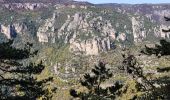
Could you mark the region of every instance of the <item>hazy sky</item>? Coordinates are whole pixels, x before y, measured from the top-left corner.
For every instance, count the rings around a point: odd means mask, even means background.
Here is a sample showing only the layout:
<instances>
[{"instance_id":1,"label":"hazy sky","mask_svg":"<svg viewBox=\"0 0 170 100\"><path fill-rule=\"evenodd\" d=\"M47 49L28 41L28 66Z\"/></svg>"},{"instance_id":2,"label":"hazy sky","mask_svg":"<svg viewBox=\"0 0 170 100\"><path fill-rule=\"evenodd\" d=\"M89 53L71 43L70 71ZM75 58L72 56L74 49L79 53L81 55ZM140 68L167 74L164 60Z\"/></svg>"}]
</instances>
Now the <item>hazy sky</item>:
<instances>
[{"instance_id":1,"label":"hazy sky","mask_svg":"<svg viewBox=\"0 0 170 100\"><path fill-rule=\"evenodd\" d=\"M93 3L97 4L96 3L98 4L99 3L124 3L135 4L148 3L170 3L170 0L75 0L78 1L87 1Z\"/></svg>"}]
</instances>

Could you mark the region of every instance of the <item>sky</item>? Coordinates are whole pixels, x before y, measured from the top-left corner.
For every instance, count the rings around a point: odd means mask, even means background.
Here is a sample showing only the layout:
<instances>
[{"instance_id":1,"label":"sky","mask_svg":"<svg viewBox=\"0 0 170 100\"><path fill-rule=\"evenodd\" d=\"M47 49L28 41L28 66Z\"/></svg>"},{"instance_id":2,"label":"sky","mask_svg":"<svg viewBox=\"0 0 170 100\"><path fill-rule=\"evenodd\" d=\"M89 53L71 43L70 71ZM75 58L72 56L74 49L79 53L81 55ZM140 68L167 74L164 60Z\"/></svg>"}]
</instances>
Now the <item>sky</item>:
<instances>
[{"instance_id":1,"label":"sky","mask_svg":"<svg viewBox=\"0 0 170 100\"><path fill-rule=\"evenodd\" d=\"M77 1L87 1L91 3L97 4L104 3L122 3L135 4L149 3L154 3L152 4L159 3L170 3L170 0L74 0Z\"/></svg>"}]
</instances>

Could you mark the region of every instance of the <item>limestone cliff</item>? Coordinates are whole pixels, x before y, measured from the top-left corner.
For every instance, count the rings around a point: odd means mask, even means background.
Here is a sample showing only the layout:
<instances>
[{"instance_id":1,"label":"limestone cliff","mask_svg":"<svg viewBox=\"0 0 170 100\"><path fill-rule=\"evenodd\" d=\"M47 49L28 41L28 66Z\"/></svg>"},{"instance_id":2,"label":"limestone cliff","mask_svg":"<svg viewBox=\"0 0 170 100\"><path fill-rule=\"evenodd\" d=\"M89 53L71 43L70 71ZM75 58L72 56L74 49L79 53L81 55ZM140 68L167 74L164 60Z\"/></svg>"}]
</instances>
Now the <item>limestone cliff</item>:
<instances>
[{"instance_id":1,"label":"limestone cliff","mask_svg":"<svg viewBox=\"0 0 170 100\"><path fill-rule=\"evenodd\" d=\"M68 5L64 4L60 4L38 3L15 3L9 4L7 3L2 6L1 12L6 13L5 11L14 11L15 15L14 14L10 16L10 20L5 17L1 17L5 20L1 20L0 29L0 33L5 34L8 39L15 38L18 34L21 38L27 34L33 34L38 41L36 42L45 43L57 44L61 43L61 45L69 44L69 50L72 52L78 52L82 51L87 55L97 55L101 52L106 52L115 48L116 45L119 46L125 45L127 42L131 42L138 43L151 38L149 37L161 38L159 37L165 38L169 38L169 33L164 33L160 30L164 29L168 29L168 25L162 22L154 22L157 20L150 20L153 15L152 13L148 13L144 16L139 12L134 14L129 11L122 8L112 10L107 8L97 7L90 5L76 5L72 4ZM154 12L154 16L155 15L163 16L161 15L166 11L161 9L159 12ZM24 8L23 12L18 12L23 8Z\"/></svg>"}]
</instances>

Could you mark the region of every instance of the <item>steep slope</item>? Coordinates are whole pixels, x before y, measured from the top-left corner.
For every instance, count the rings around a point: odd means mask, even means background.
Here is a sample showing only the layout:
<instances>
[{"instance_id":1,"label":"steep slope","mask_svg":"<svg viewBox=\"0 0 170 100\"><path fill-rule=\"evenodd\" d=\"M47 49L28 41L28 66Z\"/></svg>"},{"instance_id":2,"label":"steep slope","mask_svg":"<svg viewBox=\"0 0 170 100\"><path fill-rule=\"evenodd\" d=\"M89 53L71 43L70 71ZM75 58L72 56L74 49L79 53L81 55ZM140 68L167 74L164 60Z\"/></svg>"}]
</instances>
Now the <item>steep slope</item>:
<instances>
[{"instance_id":1,"label":"steep slope","mask_svg":"<svg viewBox=\"0 0 170 100\"><path fill-rule=\"evenodd\" d=\"M145 16L140 15L131 13L127 13L117 10L113 10L108 8L104 8L87 5L77 5L71 4L67 5L63 4L51 5L50 4L46 5L42 4L42 6L35 6L41 8L41 7L46 7L42 9L32 9L34 8L26 9L9 9L5 7L1 7L1 28L0 26L1 33L3 33L9 38L19 38L17 37L24 38L30 37L37 38L37 42L46 43L54 43L58 44L61 43L60 45L66 44L70 44L70 51L76 52L81 51L88 55L97 55L103 51L108 51L115 48L116 44L119 46L123 47L134 43L138 43L144 40L154 40L162 37L164 38L169 37L169 33L162 33L161 31L162 27L159 23L152 21ZM23 5L25 4L20 4ZM33 6L28 6L31 7Z\"/></svg>"},{"instance_id":2,"label":"steep slope","mask_svg":"<svg viewBox=\"0 0 170 100\"><path fill-rule=\"evenodd\" d=\"M20 47L27 42L34 43L34 48L39 50L39 55L35 61L42 60L48 68L46 74L51 74L64 80L72 79L74 77L78 77L85 71L89 69L89 62L91 65L93 64L107 54L106 58L103 58L114 64L120 60L121 50L132 46L134 50L138 47L138 44L143 44L148 41L152 42L159 41L160 38L165 38L169 39L169 33L164 33L161 31L163 27L161 26L169 26L165 24L155 20L155 21L150 20L148 17L142 14L134 14L133 12L129 13L122 10L116 10L112 8L108 8L98 7L93 5L65 4L54 4L54 5L42 3L36 3L37 6L31 5L25 6L25 3L16 3L22 6L17 6L11 9L11 7L5 7L5 5L0 7L0 31L1 41L8 39L14 39L15 45L13 46ZM29 9L23 9L28 7ZM116 57L111 57L114 55ZM24 6L22 10L21 8ZM33 7L34 9L30 8Z\"/></svg>"},{"instance_id":3,"label":"steep slope","mask_svg":"<svg viewBox=\"0 0 170 100\"><path fill-rule=\"evenodd\" d=\"M163 23L165 24L164 18L162 17L167 16L169 16L170 14L170 6L169 6L170 4L137 4L133 5L127 4L99 4L101 5L97 5L97 6L105 8L113 8L111 9L115 10L119 12L126 13L132 13L136 15L140 15L145 16L151 20L149 21L155 21L162 24Z\"/></svg>"}]
</instances>

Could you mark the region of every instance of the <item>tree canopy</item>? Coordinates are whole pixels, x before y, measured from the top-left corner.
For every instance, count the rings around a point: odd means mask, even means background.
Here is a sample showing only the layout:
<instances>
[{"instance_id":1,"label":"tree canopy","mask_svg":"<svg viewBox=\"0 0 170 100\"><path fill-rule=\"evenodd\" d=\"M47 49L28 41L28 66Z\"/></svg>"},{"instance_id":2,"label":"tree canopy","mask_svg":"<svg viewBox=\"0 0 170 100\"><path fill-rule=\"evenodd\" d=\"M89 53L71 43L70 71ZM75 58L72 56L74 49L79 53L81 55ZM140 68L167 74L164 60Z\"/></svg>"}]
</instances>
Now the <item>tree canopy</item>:
<instances>
[{"instance_id":1,"label":"tree canopy","mask_svg":"<svg viewBox=\"0 0 170 100\"><path fill-rule=\"evenodd\" d=\"M49 90L43 88L46 86L48 82L53 81L53 78L51 77L41 80L37 80L36 74L37 75L39 74L44 70L45 66L43 66L42 62L39 62L39 64L32 63L30 60L30 58L35 56L37 53L38 52L31 49L32 46L33 45L28 43L26 44L24 49L18 49L12 46L13 42L13 41L10 40L9 42L0 44L0 99L3 100L25 100L23 99L30 100L34 100L41 97L42 98L50 99L52 96L53 95L49 94Z\"/></svg>"}]
</instances>

